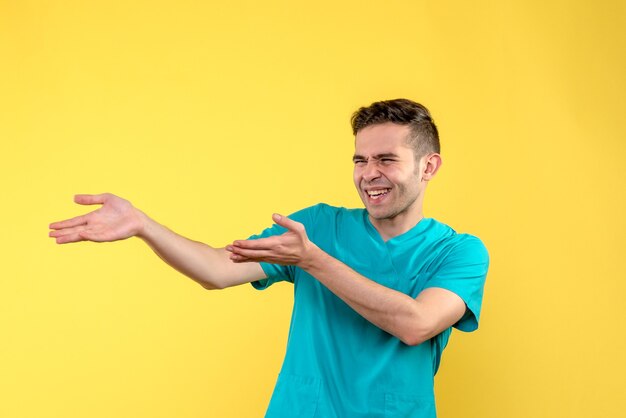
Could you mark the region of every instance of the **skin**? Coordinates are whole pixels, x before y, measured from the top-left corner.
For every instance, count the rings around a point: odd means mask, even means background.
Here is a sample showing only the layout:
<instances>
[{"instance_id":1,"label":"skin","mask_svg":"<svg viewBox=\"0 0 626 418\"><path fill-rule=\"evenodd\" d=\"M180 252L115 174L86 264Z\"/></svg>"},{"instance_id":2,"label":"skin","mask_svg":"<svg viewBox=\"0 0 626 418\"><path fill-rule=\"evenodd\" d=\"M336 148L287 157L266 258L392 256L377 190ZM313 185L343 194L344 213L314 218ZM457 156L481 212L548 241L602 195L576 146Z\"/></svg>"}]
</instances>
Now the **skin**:
<instances>
[{"instance_id":1,"label":"skin","mask_svg":"<svg viewBox=\"0 0 626 418\"><path fill-rule=\"evenodd\" d=\"M429 339L458 322L465 312L465 305L461 298L452 292L441 288L427 288L415 298L381 285L359 274L346 265L326 253L309 240L303 225L280 215L274 214L273 221L289 230L283 235L255 240L236 241L226 249L232 252L231 258L235 263L258 262L262 261L279 264L296 265L309 273L370 322L400 339L408 345L417 345ZM440 154L432 153L416 159L413 150L407 143L409 127L390 123L368 126L358 132L355 139L354 170L353 176L356 188L368 212L370 220L383 239L387 240L407 232L423 218L422 206L427 183L433 178L441 165ZM374 198L367 193L386 192L380 197Z\"/></svg>"},{"instance_id":2,"label":"skin","mask_svg":"<svg viewBox=\"0 0 626 418\"><path fill-rule=\"evenodd\" d=\"M99 209L84 215L51 224L49 236L55 239L58 244L76 243L81 241L108 242L120 240L135 236L146 242L163 261L208 289L220 289L262 279L266 277L260 265L256 263L244 264L235 264L229 259L230 253L223 248L213 248L203 243L191 240L180 235L161 225L133 206L126 200L109 193L95 195L76 195L74 199L76 203L83 205L102 205Z\"/></svg>"},{"instance_id":3,"label":"skin","mask_svg":"<svg viewBox=\"0 0 626 418\"><path fill-rule=\"evenodd\" d=\"M75 202L84 205L101 204L100 208L88 214L52 224L50 235L60 244L83 241L103 242L120 240L135 236L145 241L166 263L209 289L220 289L258 280L266 277L258 262L267 262L284 265L294 265L308 272L370 322L410 345L417 345L429 339L458 322L465 312L465 304L456 294L441 288L427 288L415 298L381 285L361 275L323 251L309 240L304 225L278 214L273 215L272 220L288 230L282 235L255 240L239 240L224 248L215 248L183 237L156 222L122 198L107 193L100 195L76 195ZM407 145L408 127L390 123L368 126L358 132L355 139L354 172L354 183L369 215L370 220L383 239L387 240L407 232L423 218L422 206L426 187L441 165L441 157L436 152L416 159L412 148ZM376 199L367 193L386 193Z\"/></svg>"},{"instance_id":4,"label":"skin","mask_svg":"<svg viewBox=\"0 0 626 418\"><path fill-rule=\"evenodd\" d=\"M385 240L400 235L413 227L423 218L422 207L425 190L428 182L435 174L441 164L441 157L435 153L416 159L413 149L408 145L406 139L410 133L409 127L390 123L366 127L356 134L355 145L353 180L360 197L368 212L370 220ZM386 191L386 193L378 197L373 197L367 193Z\"/></svg>"}]
</instances>

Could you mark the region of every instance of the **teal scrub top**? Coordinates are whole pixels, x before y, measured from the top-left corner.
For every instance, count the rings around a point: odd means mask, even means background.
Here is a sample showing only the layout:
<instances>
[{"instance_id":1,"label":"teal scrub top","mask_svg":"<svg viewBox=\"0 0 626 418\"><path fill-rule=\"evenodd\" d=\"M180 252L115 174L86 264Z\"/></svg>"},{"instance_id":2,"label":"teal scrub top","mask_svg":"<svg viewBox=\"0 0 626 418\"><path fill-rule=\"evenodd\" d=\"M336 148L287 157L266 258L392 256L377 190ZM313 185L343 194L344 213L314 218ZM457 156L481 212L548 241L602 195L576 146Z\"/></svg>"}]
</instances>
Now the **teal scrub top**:
<instances>
[{"instance_id":1,"label":"teal scrub top","mask_svg":"<svg viewBox=\"0 0 626 418\"><path fill-rule=\"evenodd\" d=\"M297 267L260 263L268 278L251 283L257 289L265 289L278 281L288 281L294 284L294 302L285 358L266 414L268 418L321 417L326 418L389 417L436 418L433 382L444 349L450 336L451 328L418 346L409 346L366 320L309 274ZM383 285L414 297L426 288L437 287L447 289L460 296L467 306L466 315L453 327L468 332L477 329L489 259L486 248L478 238L467 234L457 234L451 227L426 217L410 230L385 242L371 223L365 210L340 208L319 204L288 216L305 225L309 239L326 252L364 276ZM250 239L260 238L285 233L285 228L275 225Z\"/></svg>"}]
</instances>

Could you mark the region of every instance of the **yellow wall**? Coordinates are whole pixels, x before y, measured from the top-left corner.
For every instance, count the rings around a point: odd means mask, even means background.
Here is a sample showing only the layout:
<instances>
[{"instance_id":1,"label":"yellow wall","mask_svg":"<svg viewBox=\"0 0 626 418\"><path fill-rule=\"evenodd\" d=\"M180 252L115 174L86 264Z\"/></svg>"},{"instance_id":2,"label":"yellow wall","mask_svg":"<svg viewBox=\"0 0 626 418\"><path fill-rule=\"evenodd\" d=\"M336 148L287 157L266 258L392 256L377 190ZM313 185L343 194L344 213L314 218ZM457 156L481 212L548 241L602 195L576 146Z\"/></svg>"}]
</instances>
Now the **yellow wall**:
<instances>
[{"instance_id":1,"label":"yellow wall","mask_svg":"<svg viewBox=\"0 0 626 418\"><path fill-rule=\"evenodd\" d=\"M426 214L482 238L492 254L481 327L475 334L454 333L435 384L441 418L616 417L626 412L623 320L626 314L625 221L626 7L622 1L427 2L419 1L218 2L180 1L0 1L0 234L0 417L251 417L263 415L282 359L291 306L291 287L285 284L260 293L248 286L212 293L167 268L138 239L113 244L57 246L47 236L47 223L82 213L72 202L72 194L109 191L122 195L179 233L220 246L269 226L272 211L287 213L320 201L349 207L360 204L351 182L352 139L348 121L354 108L384 98L410 97L430 107L441 130L444 165L427 193Z\"/></svg>"}]
</instances>

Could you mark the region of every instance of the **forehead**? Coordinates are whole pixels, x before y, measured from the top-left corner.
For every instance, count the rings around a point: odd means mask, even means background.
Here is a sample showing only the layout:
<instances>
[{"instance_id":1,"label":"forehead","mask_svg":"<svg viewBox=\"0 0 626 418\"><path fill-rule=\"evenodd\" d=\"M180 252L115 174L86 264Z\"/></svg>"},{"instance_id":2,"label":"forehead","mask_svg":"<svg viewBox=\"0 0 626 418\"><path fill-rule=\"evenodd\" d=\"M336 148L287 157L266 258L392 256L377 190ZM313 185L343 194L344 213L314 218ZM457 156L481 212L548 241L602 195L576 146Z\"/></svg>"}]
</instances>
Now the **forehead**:
<instances>
[{"instance_id":1,"label":"forehead","mask_svg":"<svg viewBox=\"0 0 626 418\"><path fill-rule=\"evenodd\" d=\"M355 154L364 156L391 153L401 154L413 151L407 141L410 131L410 127L406 125L401 125L389 122L386 123L368 126L357 132L355 140Z\"/></svg>"}]
</instances>

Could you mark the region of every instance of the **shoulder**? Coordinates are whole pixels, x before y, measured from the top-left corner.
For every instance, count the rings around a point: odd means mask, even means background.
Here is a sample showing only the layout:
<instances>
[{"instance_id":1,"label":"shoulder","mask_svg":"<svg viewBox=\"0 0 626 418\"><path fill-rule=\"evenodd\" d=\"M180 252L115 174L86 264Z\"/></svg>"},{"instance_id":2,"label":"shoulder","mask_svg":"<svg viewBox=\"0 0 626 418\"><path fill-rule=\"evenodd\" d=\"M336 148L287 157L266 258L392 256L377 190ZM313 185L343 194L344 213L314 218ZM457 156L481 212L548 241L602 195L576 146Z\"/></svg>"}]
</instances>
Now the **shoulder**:
<instances>
[{"instance_id":1,"label":"shoulder","mask_svg":"<svg viewBox=\"0 0 626 418\"><path fill-rule=\"evenodd\" d=\"M333 206L325 203L320 203L304 209L296 213L293 219L303 224L306 229L310 239L320 246L327 249L339 242L352 241L365 232L365 222L364 209L351 209Z\"/></svg>"},{"instance_id":2,"label":"shoulder","mask_svg":"<svg viewBox=\"0 0 626 418\"><path fill-rule=\"evenodd\" d=\"M454 260L464 260L484 264L489 264L489 253L483 241L477 236L467 233L458 233L451 227L443 223L433 219L433 232L440 237L443 247L447 249L445 258L449 261Z\"/></svg>"},{"instance_id":3,"label":"shoulder","mask_svg":"<svg viewBox=\"0 0 626 418\"><path fill-rule=\"evenodd\" d=\"M358 219L363 218L364 209L349 209L349 208L333 206L325 203L319 203L302 209L289 216L297 221L297 218L306 218L318 222L337 220Z\"/></svg>"},{"instance_id":4,"label":"shoulder","mask_svg":"<svg viewBox=\"0 0 626 418\"><path fill-rule=\"evenodd\" d=\"M480 238L470 234L457 234L455 242L453 246L455 256L473 260L482 263L489 263L489 254L486 247Z\"/></svg>"}]
</instances>

